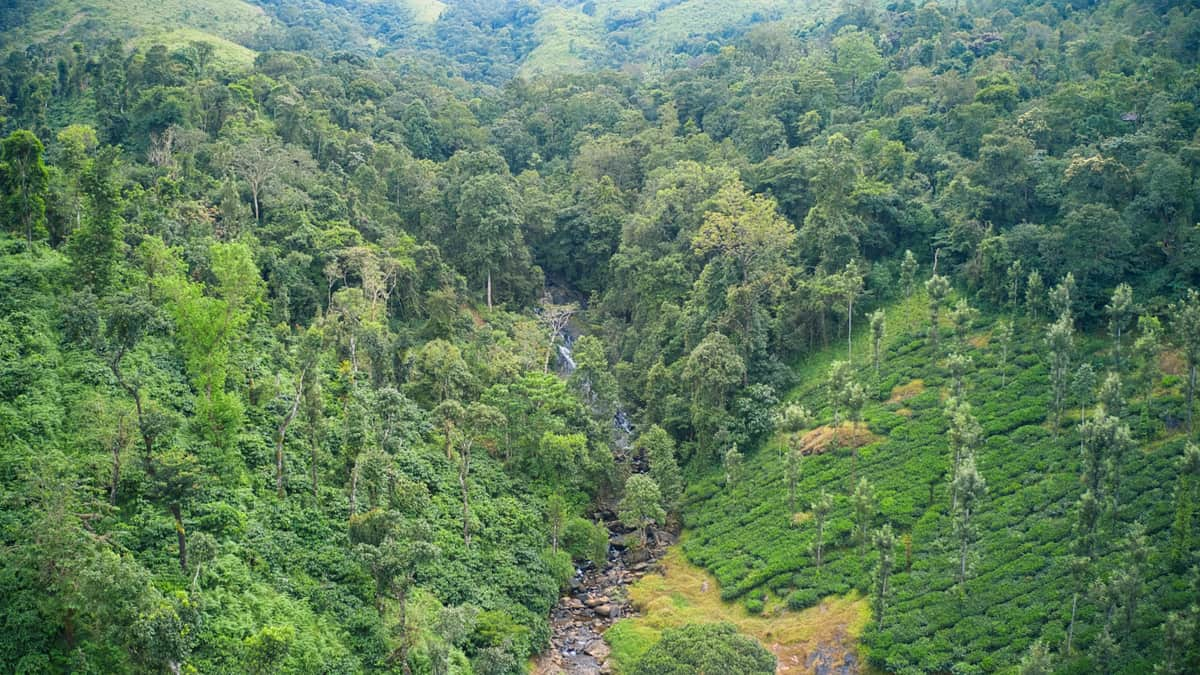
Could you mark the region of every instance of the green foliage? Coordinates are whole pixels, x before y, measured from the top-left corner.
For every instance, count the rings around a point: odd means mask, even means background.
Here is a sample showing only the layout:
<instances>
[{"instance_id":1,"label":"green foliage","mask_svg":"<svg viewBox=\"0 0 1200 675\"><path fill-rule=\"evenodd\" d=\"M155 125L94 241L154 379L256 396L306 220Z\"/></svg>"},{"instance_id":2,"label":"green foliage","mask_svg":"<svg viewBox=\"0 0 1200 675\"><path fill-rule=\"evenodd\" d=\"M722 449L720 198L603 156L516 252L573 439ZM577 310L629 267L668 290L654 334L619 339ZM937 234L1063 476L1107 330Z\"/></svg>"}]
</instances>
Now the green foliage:
<instances>
[{"instance_id":1,"label":"green foliage","mask_svg":"<svg viewBox=\"0 0 1200 675\"><path fill-rule=\"evenodd\" d=\"M729 624L689 624L679 628L664 630L662 640L647 651L634 665L633 672L640 674L677 674L707 672L734 672L752 674L775 673L776 658L756 641L737 632L735 627Z\"/></svg>"}]
</instances>

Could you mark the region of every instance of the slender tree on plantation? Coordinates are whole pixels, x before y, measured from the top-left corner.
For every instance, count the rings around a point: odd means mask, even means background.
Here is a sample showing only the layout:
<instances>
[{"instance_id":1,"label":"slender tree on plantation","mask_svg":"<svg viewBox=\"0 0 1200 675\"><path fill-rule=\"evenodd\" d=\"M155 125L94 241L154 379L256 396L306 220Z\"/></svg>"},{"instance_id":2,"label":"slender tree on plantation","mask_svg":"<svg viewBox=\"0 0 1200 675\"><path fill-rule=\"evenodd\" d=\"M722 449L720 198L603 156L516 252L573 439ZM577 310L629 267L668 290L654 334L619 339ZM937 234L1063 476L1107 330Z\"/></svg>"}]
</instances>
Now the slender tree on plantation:
<instances>
[{"instance_id":1,"label":"slender tree on plantation","mask_svg":"<svg viewBox=\"0 0 1200 675\"><path fill-rule=\"evenodd\" d=\"M1005 285L1006 299L1006 306L1009 311L1015 313L1020 303L1024 282L1026 278L1024 270L1020 260L1014 260L1010 265L1007 271L1007 277Z\"/></svg>"},{"instance_id":2,"label":"slender tree on plantation","mask_svg":"<svg viewBox=\"0 0 1200 675\"><path fill-rule=\"evenodd\" d=\"M977 470L973 454L968 454L961 463L955 476L953 490L958 499L954 511L954 530L959 546L958 581L961 587L967 579L969 553L972 545L976 540L977 534L974 518L986 491L986 483Z\"/></svg>"},{"instance_id":3,"label":"slender tree on plantation","mask_svg":"<svg viewBox=\"0 0 1200 675\"><path fill-rule=\"evenodd\" d=\"M876 501L874 488L867 479L864 477L859 479L852 498L854 511L854 523L853 538L861 549L865 549L869 541L874 517L878 507Z\"/></svg>"},{"instance_id":4,"label":"slender tree on plantation","mask_svg":"<svg viewBox=\"0 0 1200 675\"><path fill-rule=\"evenodd\" d=\"M895 548L896 539L890 524L885 523L882 527L875 530L872 536L872 542L878 555L875 568L874 581L874 597L873 610L876 616L878 629L882 630L884 626L889 587L890 575L894 566Z\"/></svg>"},{"instance_id":5,"label":"slender tree on plantation","mask_svg":"<svg viewBox=\"0 0 1200 675\"><path fill-rule=\"evenodd\" d=\"M1046 293L1043 278L1037 270L1032 270L1029 275L1026 282L1025 299L1025 307L1027 315L1031 318L1034 323L1038 323L1041 313L1046 305Z\"/></svg>"},{"instance_id":6,"label":"slender tree on plantation","mask_svg":"<svg viewBox=\"0 0 1200 675\"><path fill-rule=\"evenodd\" d=\"M1132 350L1132 360L1134 364L1134 386L1136 393L1142 397L1141 415L1143 424L1147 429L1147 435L1152 437L1155 432L1153 420L1153 400L1154 390L1161 377L1159 362L1159 353L1161 349L1161 323L1156 317L1142 316L1138 318L1139 337L1135 340Z\"/></svg>"},{"instance_id":7,"label":"slender tree on plantation","mask_svg":"<svg viewBox=\"0 0 1200 675\"><path fill-rule=\"evenodd\" d=\"M970 306L965 298L960 298L951 310L948 315L954 331L956 339L960 348L965 348L967 337L974 323L978 318L979 314L978 310Z\"/></svg>"},{"instance_id":8,"label":"slender tree on plantation","mask_svg":"<svg viewBox=\"0 0 1200 675\"><path fill-rule=\"evenodd\" d=\"M1178 476L1174 495L1175 505L1171 541L1171 559L1177 569L1184 569L1191 563L1195 562L1197 548L1194 539L1194 524L1196 511L1200 508L1200 447L1188 442L1177 464L1177 472Z\"/></svg>"},{"instance_id":9,"label":"slender tree on plantation","mask_svg":"<svg viewBox=\"0 0 1200 675\"><path fill-rule=\"evenodd\" d=\"M880 354L883 341L885 337L886 325L886 317L885 313L882 309L878 309L870 314L869 319L872 338L873 357L875 374L878 378L880 367Z\"/></svg>"},{"instance_id":10,"label":"slender tree on plantation","mask_svg":"<svg viewBox=\"0 0 1200 675\"><path fill-rule=\"evenodd\" d=\"M901 287L906 297L911 297L916 285L916 275L918 271L918 263L914 255L911 250L906 250L900 266L900 279Z\"/></svg>"},{"instance_id":11,"label":"slender tree on plantation","mask_svg":"<svg viewBox=\"0 0 1200 675\"><path fill-rule=\"evenodd\" d=\"M1073 273L1068 272L1062 280L1051 291L1049 295L1049 301L1051 312L1060 319L1065 317L1073 323L1073 304L1076 298L1076 283Z\"/></svg>"},{"instance_id":12,"label":"slender tree on plantation","mask_svg":"<svg viewBox=\"0 0 1200 675\"><path fill-rule=\"evenodd\" d=\"M851 426L852 437L858 434L858 428L861 424L863 411L866 401L866 394L862 386L851 380L845 386L842 393L842 397ZM858 442L853 442L852 447L852 460L851 483L857 478L858 451Z\"/></svg>"},{"instance_id":13,"label":"slender tree on plantation","mask_svg":"<svg viewBox=\"0 0 1200 675\"><path fill-rule=\"evenodd\" d=\"M950 290L950 284L946 278L935 274L925 284L925 288L928 295L930 323L930 340L935 350L939 343L939 321L942 305Z\"/></svg>"},{"instance_id":14,"label":"slender tree on plantation","mask_svg":"<svg viewBox=\"0 0 1200 675\"><path fill-rule=\"evenodd\" d=\"M1075 371L1073 382L1074 392L1079 405L1080 447L1081 454L1084 450L1084 436L1082 432L1083 426L1086 420L1086 408L1091 404L1096 385L1096 374L1094 368L1088 363L1084 363Z\"/></svg>"},{"instance_id":15,"label":"slender tree on plantation","mask_svg":"<svg viewBox=\"0 0 1200 675\"><path fill-rule=\"evenodd\" d=\"M816 536L812 546L816 567L820 571L823 559L824 536L826 520L833 506L832 498L823 488L816 500L811 503L810 508L816 528Z\"/></svg>"},{"instance_id":16,"label":"slender tree on plantation","mask_svg":"<svg viewBox=\"0 0 1200 675\"><path fill-rule=\"evenodd\" d=\"M857 260L851 260L846 266L841 276L841 289L846 303L847 315L847 363L852 363L852 335L854 308L855 301L862 293L864 285L863 275Z\"/></svg>"},{"instance_id":17,"label":"slender tree on plantation","mask_svg":"<svg viewBox=\"0 0 1200 675\"><path fill-rule=\"evenodd\" d=\"M788 487L788 494L789 516L796 514L796 489L800 476L803 458L799 444L798 434L812 425L813 415L808 409L798 404L793 403L784 407L778 415L775 424L777 430L784 434L785 442L781 448L781 459L783 463L785 477Z\"/></svg>"},{"instance_id":18,"label":"slender tree on plantation","mask_svg":"<svg viewBox=\"0 0 1200 675\"><path fill-rule=\"evenodd\" d=\"M974 456L983 439L983 429L971 411L971 405L955 398L947 399L945 410L948 420L948 441L951 458L951 487L951 511L958 507L958 491L957 479L961 465L965 458Z\"/></svg>"},{"instance_id":19,"label":"slender tree on plantation","mask_svg":"<svg viewBox=\"0 0 1200 675\"><path fill-rule=\"evenodd\" d=\"M973 361L971 357L956 351L950 354L946 360L947 368L953 384L953 396L960 399L963 395L965 378L966 374L970 371Z\"/></svg>"},{"instance_id":20,"label":"slender tree on plantation","mask_svg":"<svg viewBox=\"0 0 1200 675\"><path fill-rule=\"evenodd\" d=\"M1073 328L1069 316L1064 315L1048 327L1045 341L1049 357L1049 366L1054 399L1054 431L1056 439L1059 432L1060 423L1068 385L1070 364L1074 349L1073 334Z\"/></svg>"},{"instance_id":21,"label":"slender tree on plantation","mask_svg":"<svg viewBox=\"0 0 1200 675\"><path fill-rule=\"evenodd\" d=\"M835 361L831 364L826 384L826 388L829 404L832 410L833 442L837 445L839 428L842 420L841 415L845 398L845 390L852 377L850 366L846 361Z\"/></svg>"},{"instance_id":22,"label":"slender tree on plantation","mask_svg":"<svg viewBox=\"0 0 1200 675\"><path fill-rule=\"evenodd\" d=\"M1171 323L1175 336L1175 342L1184 355L1187 364L1186 385L1187 391L1186 410L1187 428L1190 436L1193 432L1194 396L1197 383L1197 372L1200 367L1200 293L1193 289L1189 289L1184 299L1177 302L1172 306L1172 319Z\"/></svg>"},{"instance_id":23,"label":"slender tree on plantation","mask_svg":"<svg viewBox=\"0 0 1200 675\"><path fill-rule=\"evenodd\" d=\"M1122 350L1124 332L1135 315L1135 310L1132 293L1132 289L1126 282L1117 286L1109 302L1105 307L1105 312L1108 318L1108 330L1113 342L1113 352L1114 368L1117 373L1123 372L1124 367Z\"/></svg>"},{"instance_id":24,"label":"slender tree on plantation","mask_svg":"<svg viewBox=\"0 0 1200 675\"><path fill-rule=\"evenodd\" d=\"M723 466L725 474L725 485L730 488L740 480L742 468L743 456L738 450L736 443L727 450L723 457Z\"/></svg>"}]
</instances>

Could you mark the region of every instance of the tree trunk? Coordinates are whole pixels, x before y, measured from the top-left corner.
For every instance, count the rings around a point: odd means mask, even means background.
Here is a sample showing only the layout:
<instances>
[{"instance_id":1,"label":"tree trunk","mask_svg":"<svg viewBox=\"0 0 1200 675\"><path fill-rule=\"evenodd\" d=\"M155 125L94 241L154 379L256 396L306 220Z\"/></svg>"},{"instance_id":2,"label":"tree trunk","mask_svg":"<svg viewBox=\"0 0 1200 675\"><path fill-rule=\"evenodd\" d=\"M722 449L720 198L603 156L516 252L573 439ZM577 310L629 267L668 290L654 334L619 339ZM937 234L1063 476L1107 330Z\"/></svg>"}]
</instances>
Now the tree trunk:
<instances>
[{"instance_id":1,"label":"tree trunk","mask_svg":"<svg viewBox=\"0 0 1200 675\"><path fill-rule=\"evenodd\" d=\"M1187 421L1188 433L1190 436L1193 432L1193 410L1194 392L1196 387L1197 375L1197 364L1190 364L1187 399Z\"/></svg>"},{"instance_id":2,"label":"tree trunk","mask_svg":"<svg viewBox=\"0 0 1200 675\"><path fill-rule=\"evenodd\" d=\"M314 499L314 503L318 503L318 446L315 434L312 434L310 438L310 462L311 484L312 494Z\"/></svg>"},{"instance_id":3,"label":"tree trunk","mask_svg":"<svg viewBox=\"0 0 1200 675\"><path fill-rule=\"evenodd\" d=\"M169 505L169 509L175 521L175 527L177 536L179 553L179 563L182 570L187 571L187 561L186 534L181 515L181 506L177 503L173 503Z\"/></svg>"},{"instance_id":4,"label":"tree trunk","mask_svg":"<svg viewBox=\"0 0 1200 675\"><path fill-rule=\"evenodd\" d=\"M460 463L459 480L462 499L463 534L465 547L470 548L471 538L469 517L470 511L468 482L467 482L470 466L470 457L469 450L465 450Z\"/></svg>"},{"instance_id":5,"label":"tree trunk","mask_svg":"<svg viewBox=\"0 0 1200 675\"><path fill-rule=\"evenodd\" d=\"M490 268L487 272L487 287L486 292L487 306L490 311L493 307L492 298L492 274Z\"/></svg>"},{"instance_id":6,"label":"tree trunk","mask_svg":"<svg viewBox=\"0 0 1200 675\"><path fill-rule=\"evenodd\" d=\"M116 505L118 487L120 478L121 462L120 453L126 442L125 421L125 417L123 414L118 421L118 429L117 438L114 440L112 448L112 459L113 457L110 491L110 504Z\"/></svg>"},{"instance_id":7,"label":"tree trunk","mask_svg":"<svg viewBox=\"0 0 1200 675\"><path fill-rule=\"evenodd\" d=\"M852 365L852 329L853 307L853 298L848 298L848 316L847 345L848 349L847 354L847 363Z\"/></svg>"},{"instance_id":8,"label":"tree trunk","mask_svg":"<svg viewBox=\"0 0 1200 675\"><path fill-rule=\"evenodd\" d=\"M886 602L888 576L884 575L881 581L880 605L878 626L881 630L884 625L884 617Z\"/></svg>"},{"instance_id":9,"label":"tree trunk","mask_svg":"<svg viewBox=\"0 0 1200 675\"><path fill-rule=\"evenodd\" d=\"M283 477L284 469L284 445L287 430L297 412L300 402L304 383L305 373L302 372L297 383L296 392L292 406L286 415L277 431L276 440L276 480L277 494L281 499L285 496Z\"/></svg>"},{"instance_id":10,"label":"tree trunk","mask_svg":"<svg viewBox=\"0 0 1200 675\"><path fill-rule=\"evenodd\" d=\"M1073 635L1075 626L1079 593L1076 591L1073 596L1071 615L1068 631L1066 647L1066 654L1069 656L1072 652Z\"/></svg>"}]
</instances>

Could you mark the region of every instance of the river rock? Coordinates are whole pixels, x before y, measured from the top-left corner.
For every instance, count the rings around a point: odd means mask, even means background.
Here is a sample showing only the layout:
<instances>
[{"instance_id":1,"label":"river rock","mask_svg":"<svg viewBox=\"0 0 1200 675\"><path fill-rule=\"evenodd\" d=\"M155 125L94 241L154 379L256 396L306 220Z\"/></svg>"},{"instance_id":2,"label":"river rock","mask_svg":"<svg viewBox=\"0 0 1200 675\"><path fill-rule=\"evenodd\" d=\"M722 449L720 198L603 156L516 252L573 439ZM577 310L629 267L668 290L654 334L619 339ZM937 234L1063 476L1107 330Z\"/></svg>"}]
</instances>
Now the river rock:
<instances>
[{"instance_id":1,"label":"river rock","mask_svg":"<svg viewBox=\"0 0 1200 675\"><path fill-rule=\"evenodd\" d=\"M589 595L585 601L586 606L594 609L602 605L605 605L609 603L609 597L602 595Z\"/></svg>"},{"instance_id":2,"label":"river rock","mask_svg":"<svg viewBox=\"0 0 1200 675\"><path fill-rule=\"evenodd\" d=\"M614 607L610 604L604 604L598 606L593 609L599 616L608 617L612 616Z\"/></svg>"},{"instance_id":3,"label":"river rock","mask_svg":"<svg viewBox=\"0 0 1200 675\"><path fill-rule=\"evenodd\" d=\"M608 657L611 652L610 647L601 639L597 639L588 645L584 650L585 653L603 662Z\"/></svg>"}]
</instances>

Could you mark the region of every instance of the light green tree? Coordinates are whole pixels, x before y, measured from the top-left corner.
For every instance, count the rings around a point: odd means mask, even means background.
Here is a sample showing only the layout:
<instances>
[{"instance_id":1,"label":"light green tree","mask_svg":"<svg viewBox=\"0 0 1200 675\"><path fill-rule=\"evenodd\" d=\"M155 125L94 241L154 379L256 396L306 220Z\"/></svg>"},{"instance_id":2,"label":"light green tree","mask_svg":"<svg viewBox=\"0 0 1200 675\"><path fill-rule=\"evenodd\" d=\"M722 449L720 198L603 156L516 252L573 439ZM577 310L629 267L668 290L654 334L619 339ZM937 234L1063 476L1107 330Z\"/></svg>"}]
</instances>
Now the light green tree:
<instances>
[{"instance_id":1,"label":"light green tree","mask_svg":"<svg viewBox=\"0 0 1200 675\"><path fill-rule=\"evenodd\" d=\"M647 535L649 527L664 522L666 515L662 505L662 496L658 486L651 477L644 474L633 474L626 481L623 497L618 506L618 516L625 525L638 531L640 544L645 547L647 543Z\"/></svg>"}]
</instances>

